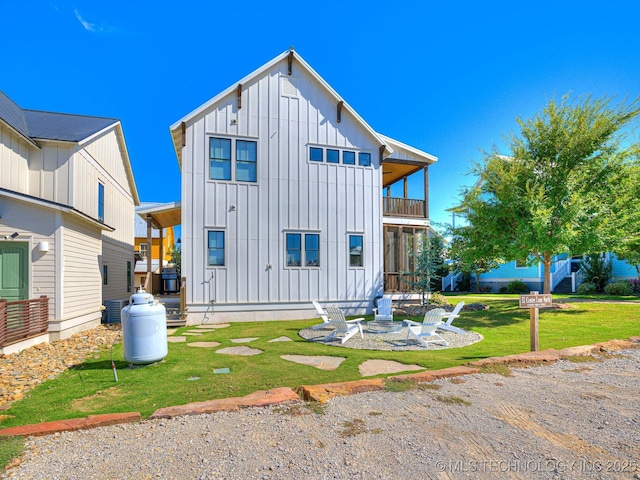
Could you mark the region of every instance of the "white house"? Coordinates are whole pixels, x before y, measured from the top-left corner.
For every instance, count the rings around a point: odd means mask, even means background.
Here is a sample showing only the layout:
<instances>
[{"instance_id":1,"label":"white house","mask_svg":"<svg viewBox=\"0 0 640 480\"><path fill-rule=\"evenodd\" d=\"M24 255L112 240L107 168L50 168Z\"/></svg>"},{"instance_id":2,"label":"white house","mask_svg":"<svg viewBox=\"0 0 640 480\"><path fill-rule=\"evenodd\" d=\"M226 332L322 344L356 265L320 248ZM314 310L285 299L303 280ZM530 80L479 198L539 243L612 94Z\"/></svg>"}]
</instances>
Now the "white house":
<instances>
[{"instance_id":1,"label":"white house","mask_svg":"<svg viewBox=\"0 0 640 480\"><path fill-rule=\"evenodd\" d=\"M132 291L134 257L133 248L134 207L139 201L121 124L117 119L64 114L23 109L0 91L0 300L0 347L5 354L50 339L64 338L78 331L93 327L101 322L104 300L127 297ZM28 326L27 315L11 309L24 308L29 302L7 309L7 305L18 301L34 301L42 296L47 296L48 319L43 329Z\"/></svg>"},{"instance_id":2,"label":"white house","mask_svg":"<svg viewBox=\"0 0 640 480\"><path fill-rule=\"evenodd\" d=\"M428 231L428 166L438 158L377 133L295 52L287 50L173 124L170 129L182 174L182 275L186 280L186 302L189 323L232 320L302 318L310 316L312 299L346 308L349 313L363 312L371 308L373 300L384 293L407 291L401 280L407 260L408 237ZM424 171L424 199L407 199L406 176ZM405 180L404 198L390 198L388 186Z\"/></svg>"}]
</instances>

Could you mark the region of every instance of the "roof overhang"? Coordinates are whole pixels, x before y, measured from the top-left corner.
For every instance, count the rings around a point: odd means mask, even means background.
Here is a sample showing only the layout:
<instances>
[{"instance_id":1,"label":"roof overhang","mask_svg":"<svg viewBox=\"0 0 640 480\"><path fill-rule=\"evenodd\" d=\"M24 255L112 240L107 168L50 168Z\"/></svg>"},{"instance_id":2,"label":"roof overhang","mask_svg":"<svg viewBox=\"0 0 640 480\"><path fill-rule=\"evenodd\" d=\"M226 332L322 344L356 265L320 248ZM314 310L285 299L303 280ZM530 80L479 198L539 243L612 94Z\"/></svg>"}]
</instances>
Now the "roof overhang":
<instances>
[{"instance_id":1,"label":"roof overhang","mask_svg":"<svg viewBox=\"0 0 640 480\"><path fill-rule=\"evenodd\" d=\"M72 215L87 223L106 231L112 232L116 229L109 226L81 212L70 206L42 199L28 195L1 188L0 189L0 197L4 197L36 206L55 210Z\"/></svg>"},{"instance_id":2,"label":"roof overhang","mask_svg":"<svg viewBox=\"0 0 640 480\"><path fill-rule=\"evenodd\" d=\"M177 201L154 206L146 208L141 208L136 211L137 214L144 219L151 217L153 228L162 229L181 224L181 202Z\"/></svg>"},{"instance_id":3,"label":"roof overhang","mask_svg":"<svg viewBox=\"0 0 640 480\"><path fill-rule=\"evenodd\" d=\"M383 135L379 134L380 138L393 149L393 153L384 158L382 163L383 187L386 187L423 169L436 162L438 158L430 154Z\"/></svg>"}]
</instances>

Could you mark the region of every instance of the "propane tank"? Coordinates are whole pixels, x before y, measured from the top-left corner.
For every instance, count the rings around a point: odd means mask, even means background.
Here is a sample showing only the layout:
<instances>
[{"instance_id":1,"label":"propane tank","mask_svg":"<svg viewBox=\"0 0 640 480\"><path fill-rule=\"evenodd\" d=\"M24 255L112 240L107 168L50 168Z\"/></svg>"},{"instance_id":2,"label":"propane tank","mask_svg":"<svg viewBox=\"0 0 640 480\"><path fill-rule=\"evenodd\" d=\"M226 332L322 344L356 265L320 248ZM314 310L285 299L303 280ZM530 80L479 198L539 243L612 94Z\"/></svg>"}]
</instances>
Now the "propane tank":
<instances>
[{"instance_id":1,"label":"propane tank","mask_svg":"<svg viewBox=\"0 0 640 480\"><path fill-rule=\"evenodd\" d=\"M148 364L160 361L165 358L168 352L166 321L166 311L164 306L155 301L153 295L140 291L130 296L129 304L121 310L121 320L123 335L124 359L131 364Z\"/></svg>"}]
</instances>

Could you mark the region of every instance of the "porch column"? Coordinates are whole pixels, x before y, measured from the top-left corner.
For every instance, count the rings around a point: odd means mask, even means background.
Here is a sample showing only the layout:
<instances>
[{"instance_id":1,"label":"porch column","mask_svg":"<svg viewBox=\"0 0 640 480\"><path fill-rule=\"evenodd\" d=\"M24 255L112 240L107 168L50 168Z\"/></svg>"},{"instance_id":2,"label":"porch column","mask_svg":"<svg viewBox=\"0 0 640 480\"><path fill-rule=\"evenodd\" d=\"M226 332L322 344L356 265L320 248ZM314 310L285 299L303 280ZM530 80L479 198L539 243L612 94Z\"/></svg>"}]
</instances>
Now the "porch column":
<instances>
[{"instance_id":1,"label":"porch column","mask_svg":"<svg viewBox=\"0 0 640 480\"><path fill-rule=\"evenodd\" d=\"M164 252L163 243L163 228L159 228L159 263L160 273L162 273L163 263ZM165 293L164 288L164 281L161 280L160 290L163 294Z\"/></svg>"},{"instance_id":2,"label":"porch column","mask_svg":"<svg viewBox=\"0 0 640 480\"><path fill-rule=\"evenodd\" d=\"M428 166L423 167L424 177L424 217L429 220L429 199L428 176Z\"/></svg>"},{"instance_id":3,"label":"porch column","mask_svg":"<svg viewBox=\"0 0 640 480\"><path fill-rule=\"evenodd\" d=\"M147 215L147 271L147 277L145 281L145 290L149 293L153 293L148 289L152 289L152 219L151 215Z\"/></svg>"}]
</instances>

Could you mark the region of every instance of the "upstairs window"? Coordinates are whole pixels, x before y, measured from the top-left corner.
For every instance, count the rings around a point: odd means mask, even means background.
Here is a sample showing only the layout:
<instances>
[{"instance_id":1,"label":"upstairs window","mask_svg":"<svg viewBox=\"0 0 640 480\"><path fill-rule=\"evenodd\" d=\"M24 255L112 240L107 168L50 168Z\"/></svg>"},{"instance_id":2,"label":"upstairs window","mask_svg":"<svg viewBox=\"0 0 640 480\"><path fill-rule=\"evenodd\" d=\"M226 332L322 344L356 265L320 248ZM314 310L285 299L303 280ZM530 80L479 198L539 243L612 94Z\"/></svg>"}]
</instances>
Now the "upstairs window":
<instances>
[{"instance_id":1,"label":"upstairs window","mask_svg":"<svg viewBox=\"0 0 640 480\"><path fill-rule=\"evenodd\" d=\"M231 180L231 139L210 138L209 146L210 168L210 179L219 180Z\"/></svg>"},{"instance_id":2,"label":"upstairs window","mask_svg":"<svg viewBox=\"0 0 640 480\"><path fill-rule=\"evenodd\" d=\"M236 181L257 182L257 143L253 141L248 141L236 140Z\"/></svg>"},{"instance_id":3,"label":"upstairs window","mask_svg":"<svg viewBox=\"0 0 640 480\"><path fill-rule=\"evenodd\" d=\"M339 150L331 149L327 149L326 153L327 155L327 162L330 163L339 163L340 159Z\"/></svg>"},{"instance_id":4,"label":"upstairs window","mask_svg":"<svg viewBox=\"0 0 640 480\"><path fill-rule=\"evenodd\" d=\"M322 162L323 160L323 149L321 148L314 147L310 147L310 157L309 157L311 161L315 161Z\"/></svg>"},{"instance_id":5,"label":"upstairs window","mask_svg":"<svg viewBox=\"0 0 640 480\"><path fill-rule=\"evenodd\" d=\"M235 140L224 138L219 138L211 137L209 140L209 179L214 180L248 182L257 182L257 142L246 140Z\"/></svg>"},{"instance_id":6,"label":"upstairs window","mask_svg":"<svg viewBox=\"0 0 640 480\"><path fill-rule=\"evenodd\" d=\"M371 154L369 153L359 152L358 158L359 160L359 165L367 167L371 166Z\"/></svg>"},{"instance_id":7,"label":"upstairs window","mask_svg":"<svg viewBox=\"0 0 640 480\"><path fill-rule=\"evenodd\" d=\"M355 152L351 151L343 151L343 164L350 165L355 165Z\"/></svg>"},{"instance_id":8,"label":"upstairs window","mask_svg":"<svg viewBox=\"0 0 640 480\"><path fill-rule=\"evenodd\" d=\"M98 183L98 219L100 222L104 222L104 184L100 183Z\"/></svg>"}]
</instances>

